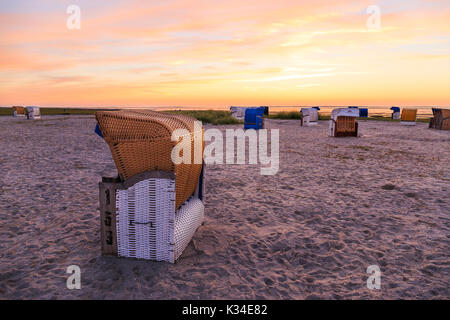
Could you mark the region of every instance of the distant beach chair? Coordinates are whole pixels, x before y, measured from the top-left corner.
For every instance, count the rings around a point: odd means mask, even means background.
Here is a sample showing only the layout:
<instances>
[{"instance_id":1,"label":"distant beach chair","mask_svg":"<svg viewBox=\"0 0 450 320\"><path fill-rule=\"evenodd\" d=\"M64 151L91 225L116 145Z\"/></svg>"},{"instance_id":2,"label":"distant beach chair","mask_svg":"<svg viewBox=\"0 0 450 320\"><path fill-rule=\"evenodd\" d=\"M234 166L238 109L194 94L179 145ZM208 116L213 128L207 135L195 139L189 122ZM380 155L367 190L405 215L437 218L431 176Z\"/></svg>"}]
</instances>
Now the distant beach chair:
<instances>
[{"instance_id":1,"label":"distant beach chair","mask_svg":"<svg viewBox=\"0 0 450 320\"><path fill-rule=\"evenodd\" d=\"M317 108L301 108L300 112L302 116L301 119L301 126L308 126L317 125L318 123L318 112Z\"/></svg>"},{"instance_id":2,"label":"distant beach chair","mask_svg":"<svg viewBox=\"0 0 450 320\"><path fill-rule=\"evenodd\" d=\"M245 111L244 124L244 128L245 130L249 129L253 129L257 130L265 128L264 127L264 107L258 107L254 108L247 108Z\"/></svg>"},{"instance_id":3,"label":"distant beach chair","mask_svg":"<svg viewBox=\"0 0 450 320\"><path fill-rule=\"evenodd\" d=\"M35 106L28 106L26 107L27 119L32 120L37 119L41 119L41 116L39 107Z\"/></svg>"},{"instance_id":4,"label":"distant beach chair","mask_svg":"<svg viewBox=\"0 0 450 320\"><path fill-rule=\"evenodd\" d=\"M430 118L429 128L432 128L442 130L450 130L450 109L449 109L432 108L433 114L433 118Z\"/></svg>"},{"instance_id":5,"label":"distant beach chair","mask_svg":"<svg viewBox=\"0 0 450 320\"><path fill-rule=\"evenodd\" d=\"M194 144L201 148L201 155L203 155L203 129L194 125L195 119L181 115L175 115L149 111L133 111L98 111L95 116L99 125L95 132L103 137L108 144L119 174L118 178L103 178L99 186L102 254L123 257L164 261L174 263L180 256L203 221L204 217L204 167L202 161L195 163ZM173 164L171 156L172 150L178 142L171 140L172 133L178 129L186 129L189 135L184 137L191 141L191 163Z\"/></svg>"},{"instance_id":6,"label":"distant beach chair","mask_svg":"<svg viewBox=\"0 0 450 320\"><path fill-rule=\"evenodd\" d=\"M368 117L368 108L361 108L357 106L350 106L347 108L359 110L359 117Z\"/></svg>"},{"instance_id":7,"label":"distant beach chair","mask_svg":"<svg viewBox=\"0 0 450 320\"><path fill-rule=\"evenodd\" d=\"M392 112L391 118L395 120L399 120L400 118L400 108L398 107L392 107L389 109L393 111Z\"/></svg>"},{"instance_id":8,"label":"distant beach chair","mask_svg":"<svg viewBox=\"0 0 450 320\"><path fill-rule=\"evenodd\" d=\"M13 116L16 117L25 117L25 108L22 106L13 106L12 108L13 112Z\"/></svg>"},{"instance_id":9,"label":"distant beach chair","mask_svg":"<svg viewBox=\"0 0 450 320\"><path fill-rule=\"evenodd\" d=\"M416 123L417 109L402 109L401 118L401 122L399 122L403 125L415 125Z\"/></svg>"},{"instance_id":10,"label":"distant beach chair","mask_svg":"<svg viewBox=\"0 0 450 320\"><path fill-rule=\"evenodd\" d=\"M351 136L358 137L358 124L356 120L359 115L359 110L355 108L340 108L332 110L330 123L329 128L329 135L333 137L346 137Z\"/></svg>"},{"instance_id":11,"label":"distant beach chair","mask_svg":"<svg viewBox=\"0 0 450 320\"><path fill-rule=\"evenodd\" d=\"M244 119L245 115L245 109L246 111L247 107L239 107L231 106L230 109L231 115L235 118L240 120Z\"/></svg>"},{"instance_id":12,"label":"distant beach chair","mask_svg":"<svg viewBox=\"0 0 450 320\"><path fill-rule=\"evenodd\" d=\"M359 117L362 117L367 118L368 116L368 108L359 108Z\"/></svg>"}]
</instances>

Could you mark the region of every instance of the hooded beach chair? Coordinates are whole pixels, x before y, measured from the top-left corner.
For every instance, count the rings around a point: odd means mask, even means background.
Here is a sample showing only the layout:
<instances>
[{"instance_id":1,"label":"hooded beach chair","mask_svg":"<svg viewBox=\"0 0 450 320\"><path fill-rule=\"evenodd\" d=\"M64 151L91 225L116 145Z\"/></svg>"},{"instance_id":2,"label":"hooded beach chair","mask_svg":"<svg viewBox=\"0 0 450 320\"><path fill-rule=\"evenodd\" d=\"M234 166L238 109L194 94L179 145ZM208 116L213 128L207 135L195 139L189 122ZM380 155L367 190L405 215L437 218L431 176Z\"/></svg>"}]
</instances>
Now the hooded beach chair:
<instances>
[{"instance_id":1,"label":"hooded beach chair","mask_svg":"<svg viewBox=\"0 0 450 320\"><path fill-rule=\"evenodd\" d=\"M102 254L123 257L164 261L174 263L189 243L198 227L202 224L204 217L204 168L202 160L203 150L203 128L193 123L197 120L190 117L150 111L130 111L97 111L96 116L98 124L96 131L108 144L118 171L118 178L103 178L99 186ZM171 140L172 133L178 129L184 129L187 134L182 138L191 143L191 162L177 164L172 161L172 149L180 142ZM200 159L196 159L195 151L200 152Z\"/></svg>"},{"instance_id":2,"label":"hooded beach chair","mask_svg":"<svg viewBox=\"0 0 450 320\"><path fill-rule=\"evenodd\" d=\"M257 130L265 128L264 127L264 107L258 107L254 108L247 108L245 111L244 124L244 128L245 130L249 129L253 129Z\"/></svg>"},{"instance_id":3,"label":"hooded beach chair","mask_svg":"<svg viewBox=\"0 0 450 320\"><path fill-rule=\"evenodd\" d=\"M16 117L25 117L25 108L22 106L13 106L12 108L13 112L13 116Z\"/></svg>"},{"instance_id":4,"label":"hooded beach chair","mask_svg":"<svg viewBox=\"0 0 450 320\"><path fill-rule=\"evenodd\" d=\"M308 126L317 125L318 123L318 110L315 108L301 108L300 113L302 114L301 121L301 126Z\"/></svg>"},{"instance_id":5,"label":"hooded beach chair","mask_svg":"<svg viewBox=\"0 0 450 320\"><path fill-rule=\"evenodd\" d=\"M340 108L332 110L331 119L329 123L329 136L336 137L346 137L351 136L358 137L358 124L356 120L359 115L359 110L355 108Z\"/></svg>"},{"instance_id":6,"label":"hooded beach chair","mask_svg":"<svg viewBox=\"0 0 450 320\"><path fill-rule=\"evenodd\" d=\"M245 110L248 108L244 107L239 107L231 106L230 109L231 115L235 118L240 120L244 119L245 115Z\"/></svg>"},{"instance_id":7,"label":"hooded beach chair","mask_svg":"<svg viewBox=\"0 0 450 320\"><path fill-rule=\"evenodd\" d=\"M359 117L367 118L368 116L368 108L360 108L359 111Z\"/></svg>"},{"instance_id":8,"label":"hooded beach chair","mask_svg":"<svg viewBox=\"0 0 450 320\"><path fill-rule=\"evenodd\" d=\"M40 111L39 107L35 106L28 106L26 107L27 115L27 119L32 120L36 119L40 119L41 117Z\"/></svg>"},{"instance_id":9,"label":"hooded beach chair","mask_svg":"<svg viewBox=\"0 0 450 320\"><path fill-rule=\"evenodd\" d=\"M400 118L400 108L398 107L392 107L389 109L393 111L392 112L391 118L395 120L399 120Z\"/></svg>"},{"instance_id":10,"label":"hooded beach chair","mask_svg":"<svg viewBox=\"0 0 450 320\"><path fill-rule=\"evenodd\" d=\"M450 109L449 109L432 108L433 113L433 117L431 118L430 119L429 127L432 128L442 130L450 130Z\"/></svg>"},{"instance_id":11,"label":"hooded beach chair","mask_svg":"<svg viewBox=\"0 0 450 320\"><path fill-rule=\"evenodd\" d=\"M401 118L401 122L399 122L403 125L415 125L416 123L417 109L402 109Z\"/></svg>"}]
</instances>

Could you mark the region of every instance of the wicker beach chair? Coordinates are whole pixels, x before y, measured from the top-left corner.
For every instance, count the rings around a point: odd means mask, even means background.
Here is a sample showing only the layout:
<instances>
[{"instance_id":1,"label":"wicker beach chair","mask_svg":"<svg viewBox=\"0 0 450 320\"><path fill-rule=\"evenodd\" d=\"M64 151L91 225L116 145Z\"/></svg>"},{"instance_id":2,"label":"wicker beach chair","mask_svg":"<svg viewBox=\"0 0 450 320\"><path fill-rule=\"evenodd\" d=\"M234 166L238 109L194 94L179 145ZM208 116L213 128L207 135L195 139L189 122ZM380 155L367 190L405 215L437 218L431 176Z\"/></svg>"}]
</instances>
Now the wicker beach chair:
<instances>
[{"instance_id":1,"label":"wicker beach chair","mask_svg":"<svg viewBox=\"0 0 450 320\"><path fill-rule=\"evenodd\" d=\"M449 109L432 108L433 114L433 118L430 118L430 120L429 127L441 130L450 130L450 109Z\"/></svg>"},{"instance_id":2,"label":"wicker beach chair","mask_svg":"<svg viewBox=\"0 0 450 320\"><path fill-rule=\"evenodd\" d=\"M308 126L317 125L318 123L318 112L317 108L301 108L300 113L302 114L301 121L301 126Z\"/></svg>"},{"instance_id":3,"label":"wicker beach chair","mask_svg":"<svg viewBox=\"0 0 450 320\"><path fill-rule=\"evenodd\" d=\"M13 112L13 116L16 117L25 117L25 108L22 106L13 106L12 108Z\"/></svg>"},{"instance_id":4,"label":"wicker beach chair","mask_svg":"<svg viewBox=\"0 0 450 320\"><path fill-rule=\"evenodd\" d=\"M359 115L359 110L355 108L339 108L332 111L330 123L329 128L329 135L333 137L347 137L351 136L356 137L358 136L358 124L356 120Z\"/></svg>"},{"instance_id":5,"label":"wicker beach chair","mask_svg":"<svg viewBox=\"0 0 450 320\"><path fill-rule=\"evenodd\" d=\"M40 111L39 107L35 106L28 106L27 105L26 110L27 119L32 120L36 119L40 119L41 117Z\"/></svg>"},{"instance_id":6,"label":"wicker beach chair","mask_svg":"<svg viewBox=\"0 0 450 320\"><path fill-rule=\"evenodd\" d=\"M196 230L203 223L204 211L204 168L202 162L195 164L194 145L200 139L201 154L203 155L203 130L194 125L195 119L186 116L169 114L151 111L100 111L95 113L99 128L95 131L101 134L109 146L119 174L118 178L104 178L100 184L100 202L102 254L126 257L172 262L176 261L191 239ZM191 139L191 163L174 164L171 157L172 149L179 142L171 141L172 132L177 129L186 129L190 134L184 138Z\"/></svg>"},{"instance_id":7,"label":"wicker beach chair","mask_svg":"<svg viewBox=\"0 0 450 320\"><path fill-rule=\"evenodd\" d=\"M400 123L403 125L415 125L416 123L417 109L402 109Z\"/></svg>"}]
</instances>

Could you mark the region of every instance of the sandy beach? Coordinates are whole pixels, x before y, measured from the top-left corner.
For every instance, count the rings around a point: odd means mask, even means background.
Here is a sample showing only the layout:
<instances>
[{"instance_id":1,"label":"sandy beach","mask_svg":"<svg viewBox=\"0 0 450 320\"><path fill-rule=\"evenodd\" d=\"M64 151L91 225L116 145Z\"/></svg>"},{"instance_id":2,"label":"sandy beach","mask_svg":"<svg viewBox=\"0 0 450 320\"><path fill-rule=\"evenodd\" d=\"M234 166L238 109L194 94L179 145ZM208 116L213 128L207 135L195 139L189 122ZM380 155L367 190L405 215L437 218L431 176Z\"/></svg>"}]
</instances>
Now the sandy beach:
<instances>
[{"instance_id":1,"label":"sandy beach","mask_svg":"<svg viewBox=\"0 0 450 320\"><path fill-rule=\"evenodd\" d=\"M39 121L29 121L0 116L0 218L0 299L362 299L450 299L450 131L431 130L425 122L409 127L394 122L359 121L361 138L332 138L327 136L328 122L323 120L316 127L300 127L297 120L265 120L266 129L280 128L280 169L276 176L261 176L259 165L207 165L205 220L177 264L100 256L98 184L102 176L115 176L116 170L106 143L94 133L95 121L93 116L45 116ZM81 290L66 289L66 267L77 264L81 269ZM381 290L368 290L366 268L377 264L381 270ZM241 126L216 126L222 130Z\"/></svg>"}]
</instances>

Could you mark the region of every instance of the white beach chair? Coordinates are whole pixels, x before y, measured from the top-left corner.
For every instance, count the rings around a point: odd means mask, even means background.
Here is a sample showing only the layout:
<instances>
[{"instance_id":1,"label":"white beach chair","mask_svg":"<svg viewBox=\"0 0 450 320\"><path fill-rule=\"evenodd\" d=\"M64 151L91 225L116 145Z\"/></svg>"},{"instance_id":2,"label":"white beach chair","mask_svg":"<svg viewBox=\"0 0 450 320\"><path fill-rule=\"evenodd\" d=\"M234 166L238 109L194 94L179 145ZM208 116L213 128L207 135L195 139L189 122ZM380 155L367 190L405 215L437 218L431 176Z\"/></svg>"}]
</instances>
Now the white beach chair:
<instances>
[{"instance_id":1,"label":"white beach chair","mask_svg":"<svg viewBox=\"0 0 450 320\"><path fill-rule=\"evenodd\" d=\"M231 106L230 109L232 116L237 119L242 120L245 118L245 109L246 111L247 107L237 107Z\"/></svg>"},{"instance_id":2,"label":"white beach chair","mask_svg":"<svg viewBox=\"0 0 450 320\"><path fill-rule=\"evenodd\" d=\"M318 110L315 108L301 108L300 112L302 113L301 124L301 126L310 126L317 125L318 123Z\"/></svg>"},{"instance_id":3,"label":"white beach chair","mask_svg":"<svg viewBox=\"0 0 450 320\"><path fill-rule=\"evenodd\" d=\"M41 119L41 116L39 107L35 106L28 106L26 107L27 113L27 119L32 120L37 119Z\"/></svg>"}]
</instances>

